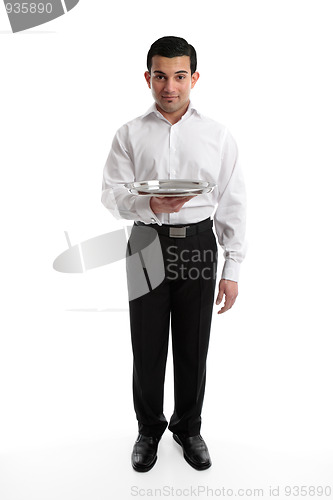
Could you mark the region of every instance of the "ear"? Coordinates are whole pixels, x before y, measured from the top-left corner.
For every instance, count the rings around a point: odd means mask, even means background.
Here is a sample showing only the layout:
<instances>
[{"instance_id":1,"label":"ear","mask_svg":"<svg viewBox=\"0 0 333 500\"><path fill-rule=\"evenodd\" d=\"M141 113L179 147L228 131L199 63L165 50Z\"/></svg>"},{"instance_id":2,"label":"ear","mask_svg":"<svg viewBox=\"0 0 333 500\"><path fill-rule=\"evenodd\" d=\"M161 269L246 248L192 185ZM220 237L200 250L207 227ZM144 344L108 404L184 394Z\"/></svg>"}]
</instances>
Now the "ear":
<instances>
[{"instance_id":1,"label":"ear","mask_svg":"<svg viewBox=\"0 0 333 500\"><path fill-rule=\"evenodd\" d=\"M147 70L144 74L145 78L149 88L151 88L151 83L150 85L151 77L151 76L149 72Z\"/></svg>"},{"instance_id":2,"label":"ear","mask_svg":"<svg viewBox=\"0 0 333 500\"><path fill-rule=\"evenodd\" d=\"M194 87L200 76L201 75L197 72L194 72L191 77L191 90Z\"/></svg>"}]
</instances>

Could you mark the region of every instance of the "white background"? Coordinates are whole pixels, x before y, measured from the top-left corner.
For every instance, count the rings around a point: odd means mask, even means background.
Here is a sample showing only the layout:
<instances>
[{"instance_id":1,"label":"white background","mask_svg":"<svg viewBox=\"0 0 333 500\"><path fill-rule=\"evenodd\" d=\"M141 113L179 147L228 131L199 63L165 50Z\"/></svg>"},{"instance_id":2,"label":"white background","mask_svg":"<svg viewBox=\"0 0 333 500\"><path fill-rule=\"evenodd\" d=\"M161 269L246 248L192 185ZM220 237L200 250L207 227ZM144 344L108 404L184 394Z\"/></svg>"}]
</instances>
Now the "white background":
<instances>
[{"instance_id":1,"label":"white background","mask_svg":"<svg viewBox=\"0 0 333 500\"><path fill-rule=\"evenodd\" d=\"M332 56L333 36L329 1L221 1L161 3L151 1L119 3L81 0L78 6L63 17L27 32L12 34L4 8L0 6L1 94L1 234L0 471L0 500L70 500L132 498L141 487L141 496L149 494L148 488L175 488L174 496L189 496L186 488L207 487L222 497L222 487L231 488L262 488L269 499L269 487L280 486L279 498L283 498L285 485L331 485L333 495L332 374L332 218L331 193L333 160L332 145ZM182 36L197 48L200 79L191 97L201 111L228 126L238 143L248 190L248 253L242 265L239 296L233 309L220 317L214 311L202 429L214 466L203 473L190 468L167 430L161 441L157 465L147 474L138 474L131 469L130 455L137 432L131 392L132 366L124 262L117 263L78 275L58 273L52 269L53 259L67 247L64 231L68 231L72 244L122 227L100 203L102 172L114 133L120 125L144 112L153 101L143 77L147 52L153 40L166 35ZM172 412L172 362L168 363L164 413L168 419ZM210 496L207 489L200 497Z\"/></svg>"}]
</instances>

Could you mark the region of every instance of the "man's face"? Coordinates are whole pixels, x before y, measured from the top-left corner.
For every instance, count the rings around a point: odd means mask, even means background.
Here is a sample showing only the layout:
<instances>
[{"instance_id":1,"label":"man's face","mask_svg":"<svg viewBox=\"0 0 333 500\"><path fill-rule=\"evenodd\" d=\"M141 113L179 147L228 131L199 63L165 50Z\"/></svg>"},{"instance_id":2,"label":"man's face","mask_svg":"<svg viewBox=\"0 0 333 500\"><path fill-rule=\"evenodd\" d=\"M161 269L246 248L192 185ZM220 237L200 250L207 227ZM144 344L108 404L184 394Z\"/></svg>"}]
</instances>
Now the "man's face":
<instances>
[{"instance_id":1,"label":"man's face","mask_svg":"<svg viewBox=\"0 0 333 500\"><path fill-rule=\"evenodd\" d=\"M194 86L199 77L199 73L196 72L191 75L190 62L190 56L182 56L170 58L159 56L153 56L152 61L151 73L145 71L145 77L158 109L164 114L175 114L185 112L189 102L190 91Z\"/></svg>"}]
</instances>

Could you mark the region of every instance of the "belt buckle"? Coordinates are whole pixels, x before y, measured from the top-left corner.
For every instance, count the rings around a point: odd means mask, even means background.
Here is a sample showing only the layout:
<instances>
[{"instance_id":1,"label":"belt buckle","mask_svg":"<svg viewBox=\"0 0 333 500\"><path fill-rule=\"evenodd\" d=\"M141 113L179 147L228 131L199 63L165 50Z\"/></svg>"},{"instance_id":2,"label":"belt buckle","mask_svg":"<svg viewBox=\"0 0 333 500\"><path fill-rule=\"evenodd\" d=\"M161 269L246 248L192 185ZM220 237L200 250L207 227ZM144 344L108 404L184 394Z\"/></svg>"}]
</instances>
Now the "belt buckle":
<instances>
[{"instance_id":1,"label":"belt buckle","mask_svg":"<svg viewBox=\"0 0 333 500\"><path fill-rule=\"evenodd\" d=\"M184 226L186 227L170 227L169 230L169 237L176 238L185 238L186 236L186 228L189 226Z\"/></svg>"}]
</instances>

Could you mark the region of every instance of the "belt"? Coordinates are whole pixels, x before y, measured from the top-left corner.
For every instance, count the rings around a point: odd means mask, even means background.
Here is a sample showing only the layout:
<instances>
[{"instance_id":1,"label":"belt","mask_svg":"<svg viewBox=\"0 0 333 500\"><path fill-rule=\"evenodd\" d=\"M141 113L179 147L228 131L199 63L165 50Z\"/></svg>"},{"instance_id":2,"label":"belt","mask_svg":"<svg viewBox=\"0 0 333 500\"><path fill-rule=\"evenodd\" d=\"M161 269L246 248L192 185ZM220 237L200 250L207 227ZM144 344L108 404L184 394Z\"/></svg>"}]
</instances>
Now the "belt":
<instances>
[{"instance_id":1,"label":"belt","mask_svg":"<svg viewBox=\"0 0 333 500\"><path fill-rule=\"evenodd\" d=\"M161 226L157 224L146 224L140 221L136 221L133 223L137 226L144 226L153 227L158 233L171 238L184 238L195 235L208 230L213 227L213 221L209 218L197 223L192 223L185 226L181 225L167 225L165 224Z\"/></svg>"}]
</instances>

